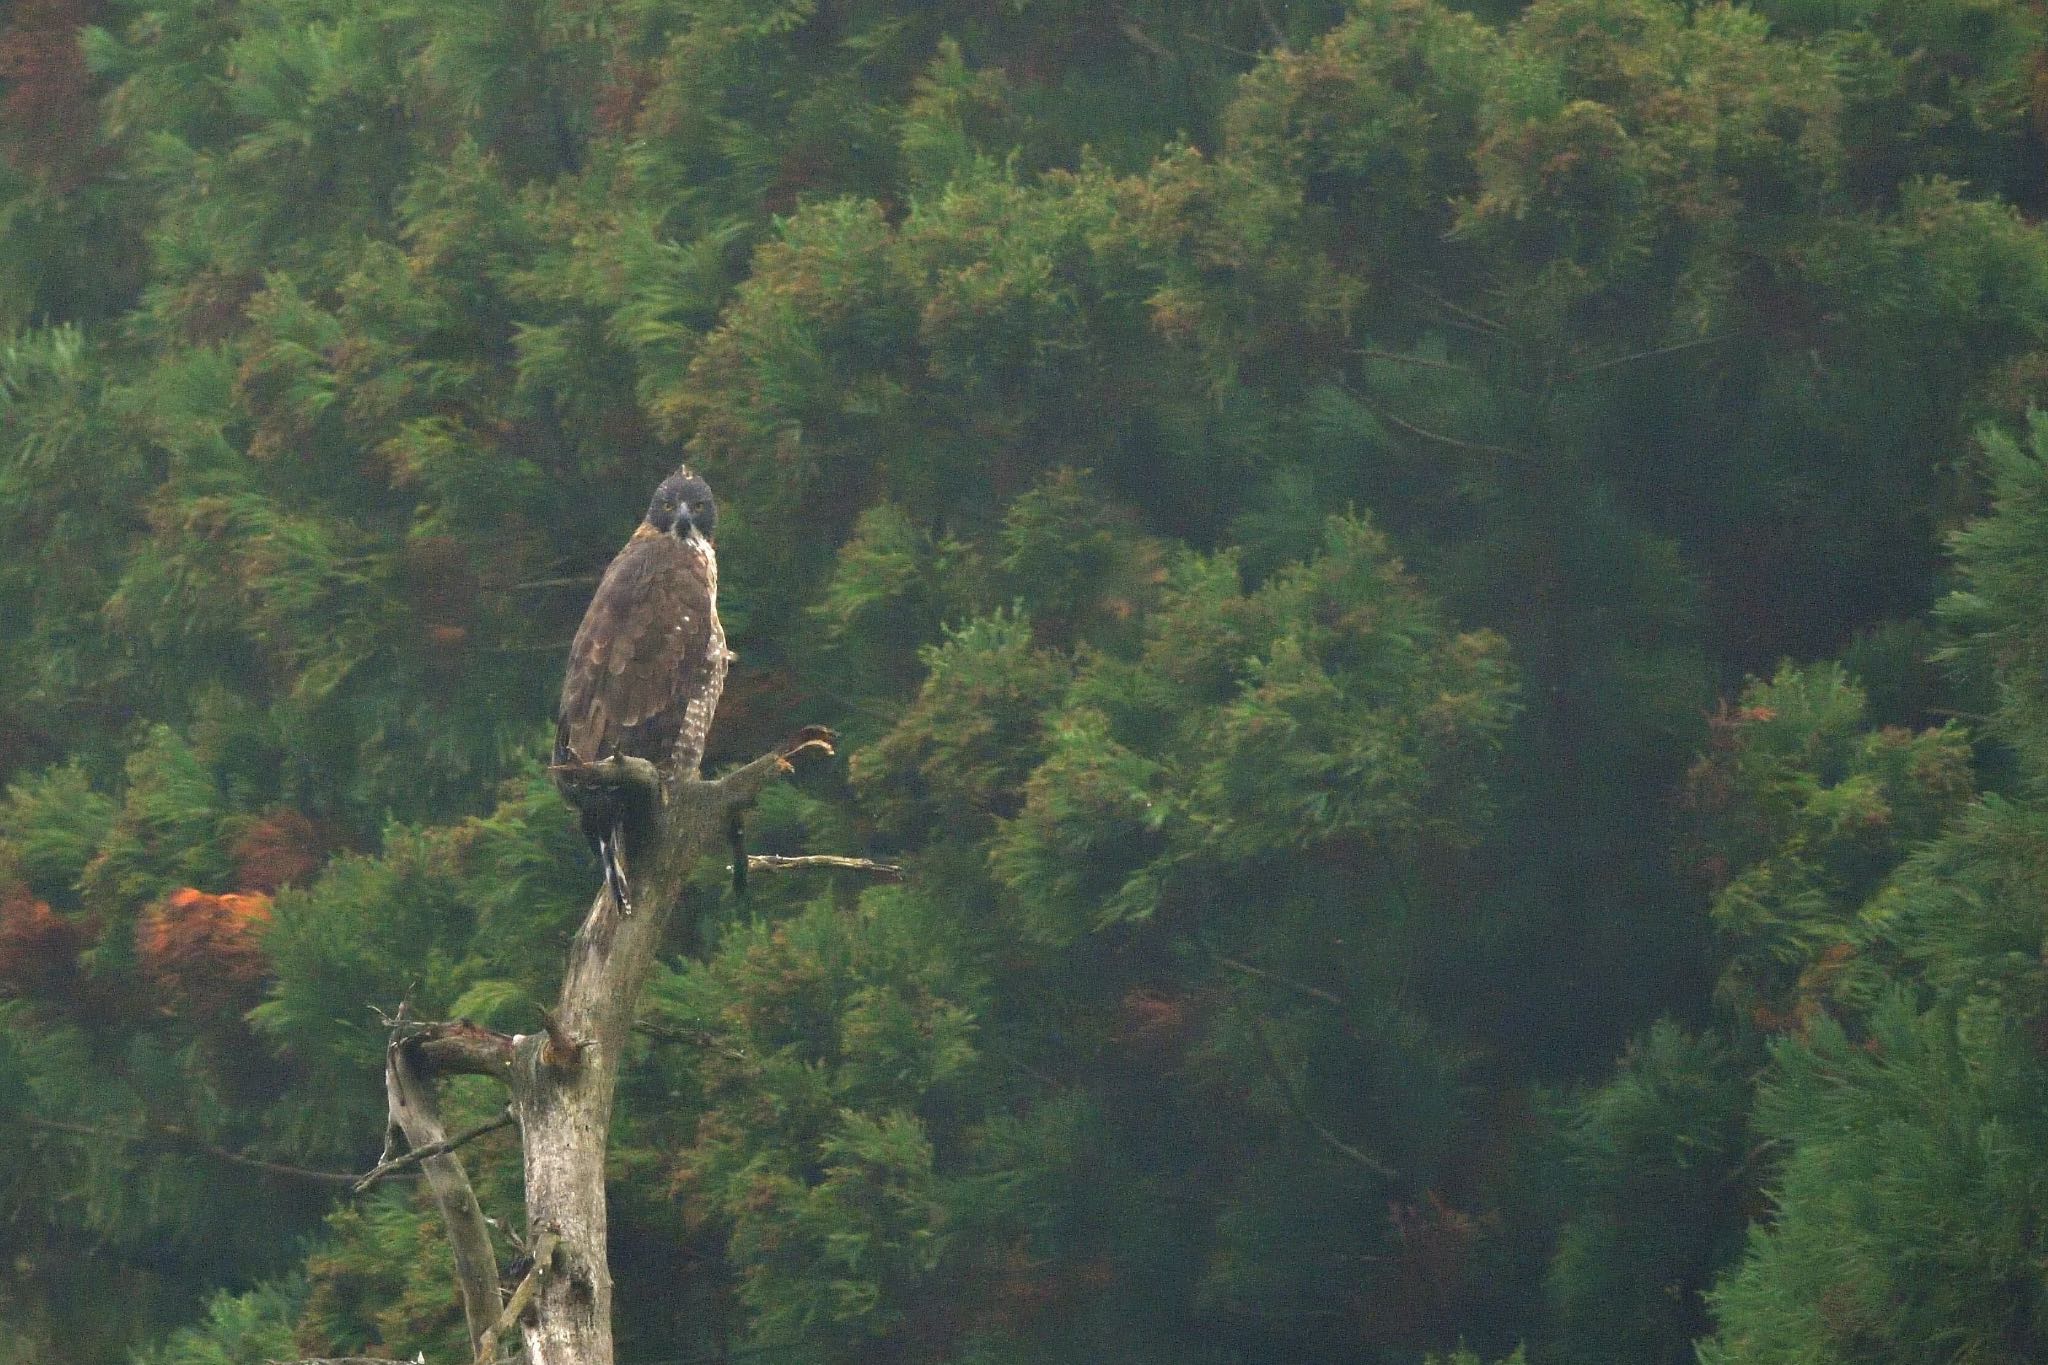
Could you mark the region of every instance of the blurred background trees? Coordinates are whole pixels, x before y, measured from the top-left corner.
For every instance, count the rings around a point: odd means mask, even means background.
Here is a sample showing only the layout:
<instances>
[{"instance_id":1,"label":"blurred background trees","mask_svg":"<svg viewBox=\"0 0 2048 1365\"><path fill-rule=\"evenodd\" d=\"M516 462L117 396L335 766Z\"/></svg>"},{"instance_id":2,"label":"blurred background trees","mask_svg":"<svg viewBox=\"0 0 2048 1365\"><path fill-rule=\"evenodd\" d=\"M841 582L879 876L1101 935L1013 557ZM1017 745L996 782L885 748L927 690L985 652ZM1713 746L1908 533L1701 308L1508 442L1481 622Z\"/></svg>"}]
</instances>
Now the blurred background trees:
<instances>
[{"instance_id":1,"label":"blurred background trees","mask_svg":"<svg viewBox=\"0 0 2048 1365\"><path fill-rule=\"evenodd\" d=\"M530 1029L594 872L538 764L564 649L590 588L659 477L687 456L720 491L725 615L739 655L715 742L736 755L801 718L840 728L851 760L763 802L757 847L862 850L911 867L895 888L760 878L744 904L706 867L702 934L672 945L625 1088L613 1191L622 1361L1424 1361L1749 1361L2031 1361L2042 1354L2048 806L2048 433L2028 415L2048 384L2047 19L2022 0L1683 5L1662 0L881 3L876 0L23 0L0 18L0 1104L0 1199L15 1234L0 1272L0 1362L249 1363L296 1354L459 1352L460 1318L435 1222L401 1183L351 1203L320 1178L375 1159L382 1005ZM485 1206L515 1210L518 1154L501 1135L475 1149Z\"/></svg>"}]
</instances>

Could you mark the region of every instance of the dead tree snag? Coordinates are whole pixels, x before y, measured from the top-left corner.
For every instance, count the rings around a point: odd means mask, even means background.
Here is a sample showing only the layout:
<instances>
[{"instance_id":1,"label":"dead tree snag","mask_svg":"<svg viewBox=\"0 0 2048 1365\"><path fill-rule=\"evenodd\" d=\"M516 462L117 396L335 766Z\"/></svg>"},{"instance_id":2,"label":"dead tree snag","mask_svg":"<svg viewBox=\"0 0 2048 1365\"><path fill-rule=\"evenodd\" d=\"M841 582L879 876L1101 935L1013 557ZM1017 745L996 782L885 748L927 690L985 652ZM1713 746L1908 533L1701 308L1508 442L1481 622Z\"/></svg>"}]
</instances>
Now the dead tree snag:
<instances>
[{"instance_id":1,"label":"dead tree snag","mask_svg":"<svg viewBox=\"0 0 2048 1365\"><path fill-rule=\"evenodd\" d=\"M409 1152L399 1157L390 1150L362 1185L409 1164L422 1166L448 1229L474 1356L480 1365L493 1365L516 1329L529 1365L611 1365L613 1358L604 1168L618 1075L637 1001L691 868L707 853L726 849L732 815L750 804L801 755L832 753L830 732L813 726L770 753L714 780L661 773L641 759L555 769L556 781L568 792L595 784L620 787L630 794L627 863L632 914L623 913L601 887L571 944L561 993L537 1033L507 1036L464 1022L424 1023L396 1017L387 1051L386 1084L392 1134L402 1136ZM505 1301L485 1219L455 1149L504 1123L499 1119L450 1138L438 1116L433 1080L453 1073L487 1075L506 1085L525 1160L525 1223L531 1268ZM823 864L894 878L896 868L845 858Z\"/></svg>"}]
</instances>

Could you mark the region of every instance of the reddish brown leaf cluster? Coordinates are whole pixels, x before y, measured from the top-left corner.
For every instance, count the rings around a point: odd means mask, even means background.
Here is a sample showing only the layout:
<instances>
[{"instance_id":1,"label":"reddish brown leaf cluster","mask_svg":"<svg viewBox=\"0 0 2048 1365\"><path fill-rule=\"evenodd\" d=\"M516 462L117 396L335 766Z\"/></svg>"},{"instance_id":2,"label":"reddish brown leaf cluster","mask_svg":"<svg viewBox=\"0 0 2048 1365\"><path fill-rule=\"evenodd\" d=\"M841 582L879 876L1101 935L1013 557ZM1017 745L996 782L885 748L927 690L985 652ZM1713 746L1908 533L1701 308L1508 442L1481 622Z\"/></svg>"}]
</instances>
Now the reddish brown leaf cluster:
<instances>
[{"instance_id":1,"label":"reddish brown leaf cluster","mask_svg":"<svg viewBox=\"0 0 2048 1365\"><path fill-rule=\"evenodd\" d=\"M77 183L88 167L96 141L97 118L90 93L90 76L79 41L79 29L93 18L90 0L14 0L10 21L0 33L0 152L16 169L46 175L65 188Z\"/></svg>"},{"instance_id":2,"label":"reddish brown leaf cluster","mask_svg":"<svg viewBox=\"0 0 2048 1365\"><path fill-rule=\"evenodd\" d=\"M1116 1031L1117 1042L1148 1064L1159 1065L1176 1061L1192 1038L1195 1026L1199 1021L1193 1002L1187 995L1170 995L1145 987L1135 987L1126 993L1120 1002Z\"/></svg>"},{"instance_id":3,"label":"reddish brown leaf cluster","mask_svg":"<svg viewBox=\"0 0 2048 1365\"><path fill-rule=\"evenodd\" d=\"M1492 1215L1475 1215L1459 1210L1432 1189L1418 1202L1392 1201L1387 1208L1397 1248L1394 1279L1369 1299L1368 1319L1373 1323L1372 1336L1390 1344L1420 1346L1453 1338L1464 1296L1472 1286L1475 1253L1495 1220Z\"/></svg>"},{"instance_id":4,"label":"reddish brown leaf cluster","mask_svg":"<svg viewBox=\"0 0 2048 1365\"><path fill-rule=\"evenodd\" d=\"M259 893L215 895L185 887L143 913L136 929L138 959L143 975L156 990L160 1006L168 1012L204 1022L237 1016L256 1002L269 966L259 943L271 917L271 897Z\"/></svg>"},{"instance_id":5,"label":"reddish brown leaf cluster","mask_svg":"<svg viewBox=\"0 0 2048 1365\"><path fill-rule=\"evenodd\" d=\"M46 902L33 897L26 887L15 885L0 894L0 991L16 996L49 998L62 993L77 975L77 955L91 939L89 924L55 913Z\"/></svg>"},{"instance_id":6,"label":"reddish brown leaf cluster","mask_svg":"<svg viewBox=\"0 0 2048 1365\"><path fill-rule=\"evenodd\" d=\"M1782 1002L1764 1001L1752 1006L1751 1021L1763 1032L1808 1037L1814 1024L1820 1019L1833 1013L1836 982L1856 959L1857 948L1847 941L1828 945L1802 972L1788 997Z\"/></svg>"},{"instance_id":7,"label":"reddish brown leaf cluster","mask_svg":"<svg viewBox=\"0 0 2048 1365\"><path fill-rule=\"evenodd\" d=\"M267 815L247 828L231 850L236 861L239 884L250 891L271 895L283 886L305 882L324 862L329 850L327 840L309 818L294 809L283 809Z\"/></svg>"},{"instance_id":8,"label":"reddish brown leaf cluster","mask_svg":"<svg viewBox=\"0 0 2048 1365\"><path fill-rule=\"evenodd\" d=\"M636 124L640 111L659 74L651 63L634 59L622 53L614 56L607 69L605 81L598 93L593 110L593 120L607 135L622 136L630 133Z\"/></svg>"},{"instance_id":9,"label":"reddish brown leaf cluster","mask_svg":"<svg viewBox=\"0 0 2048 1365\"><path fill-rule=\"evenodd\" d=\"M165 294L164 308L168 315L176 318L186 340L196 345L208 345L228 339L243 330L247 305L262 284L261 276L255 272L228 274L204 268Z\"/></svg>"},{"instance_id":10,"label":"reddish brown leaf cluster","mask_svg":"<svg viewBox=\"0 0 2048 1365\"><path fill-rule=\"evenodd\" d=\"M988 1282L989 1293L983 1306L973 1314L975 1331L1008 1335L1024 1334L1051 1315L1074 1312L1078 1306L1108 1290L1116 1279L1115 1268L1107 1259L1097 1256L1070 1262L1031 1256L1022 1244L1006 1249Z\"/></svg>"}]
</instances>

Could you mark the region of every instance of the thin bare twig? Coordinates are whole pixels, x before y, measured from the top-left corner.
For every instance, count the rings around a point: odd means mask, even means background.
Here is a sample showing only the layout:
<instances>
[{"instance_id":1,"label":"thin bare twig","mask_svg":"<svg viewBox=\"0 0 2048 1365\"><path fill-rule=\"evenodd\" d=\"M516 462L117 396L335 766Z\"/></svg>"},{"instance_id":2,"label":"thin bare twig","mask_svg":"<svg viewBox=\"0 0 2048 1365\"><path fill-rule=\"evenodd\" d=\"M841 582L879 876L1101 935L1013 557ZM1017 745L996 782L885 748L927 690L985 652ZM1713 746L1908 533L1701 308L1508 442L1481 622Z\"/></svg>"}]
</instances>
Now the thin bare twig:
<instances>
[{"instance_id":1,"label":"thin bare twig","mask_svg":"<svg viewBox=\"0 0 2048 1365\"><path fill-rule=\"evenodd\" d=\"M1280 986L1339 1009L1348 1009L1348 1005L1342 998L1331 991L1289 978L1271 971L1220 953L1204 944L1205 950L1218 963L1242 974Z\"/></svg>"},{"instance_id":2,"label":"thin bare twig","mask_svg":"<svg viewBox=\"0 0 2048 1365\"><path fill-rule=\"evenodd\" d=\"M151 1122L145 1132L130 1133L22 1114L18 1120L31 1127L78 1136L113 1140L133 1144L169 1146L274 1176L332 1184L352 1184L356 1178L353 1174L317 1170L264 1160L207 1141L176 1125Z\"/></svg>"},{"instance_id":3,"label":"thin bare twig","mask_svg":"<svg viewBox=\"0 0 2048 1365\"><path fill-rule=\"evenodd\" d=\"M427 1159L453 1151L480 1137L512 1125L516 1120L514 1113L508 1109L496 1117L448 1138L397 1156L388 1156L355 1183L350 1192L357 1194L365 1193L390 1175Z\"/></svg>"},{"instance_id":4,"label":"thin bare twig","mask_svg":"<svg viewBox=\"0 0 2048 1365\"><path fill-rule=\"evenodd\" d=\"M1563 377L1565 382L1574 382L1589 374L1642 360L1649 359L1712 345L1729 339L1736 334L1726 333L1636 352L1608 359L1567 372Z\"/></svg>"},{"instance_id":5,"label":"thin bare twig","mask_svg":"<svg viewBox=\"0 0 2048 1365\"><path fill-rule=\"evenodd\" d=\"M1287 36L1284 30L1278 22L1265 0L1258 0L1257 8L1277 49L1285 52L1289 47Z\"/></svg>"},{"instance_id":6,"label":"thin bare twig","mask_svg":"<svg viewBox=\"0 0 2048 1365\"><path fill-rule=\"evenodd\" d=\"M1525 460L1531 458L1527 452L1514 448L1466 440L1423 428L1375 405L1367 403L1368 410L1381 420L1414 437L1436 444L1477 453Z\"/></svg>"},{"instance_id":7,"label":"thin bare twig","mask_svg":"<svg viewBox=\"0 0 2048 1365\"><path fill-rule=\"evenodd\" d=\"M744 1050L727 1046L706 1030L690 1030L676 1029L645 1019L636 1019L633 1024L634 1031L659 1041L694 1046L717 1053L731 1060L747 1062L752 1060Z\"/></svg>"},{"instance_id":8,"label":"thin bare twig","mask_svg":"<svg viewBox=\"0 0 2048 1365\"><path fill-rule=\"evenodd\" d=\"M1778 1139L1766 1139L1749 1148L1741 1162L1725 1174L1716 1185L1717 1190L1732 1187L1747 1177L1760 1160L1781 1149L1785 1143Z\"/></svg>"},{"instance_id":9,"label":"thin bare twig","mask_svg":"<svg viewBox=\"0 0 2048 1365\"><path fill-rule=\"evenodd\" d=\"M1505 333L1507 329L1503 323L1459 304L1426 285L1412 279L1402 279L1402 283L1448 312L1467 321L1472 327L1495 334Z\"/></svg>"},{"instance_id":10,"label":"thin bare twig","mask_svg":"<svg viewBox=\"0 0 2048 1365\"><path fill-rule=\"evenodd\" d=\"M1352 353L1366 359L1421 368L1441 370L1464 374L1472 373L1469 367L1449 361L1371 348L1353 348Z\"/></svg>"},{"instance_id":11,"label":"thin bare twig","mask_svg":"<svg viewBox=\"0 0 2048 1365\"><path fill-rule=\"evenodd\" d=\"M1240 48L1204 34L1183 28L1180 35L1185 39L1226 52L1249 61L1256 61L1261 57L1260 53Z\"/></svg>"},{"instance_id":12,"label":"thin bare twig","mask_svg":"<svg viewBox=\"0 0 2048 1365\"><path fill-rule=\"evenodd\" d=\"M1252 1033L1264 1064L1275 1084L1280 1090L1290 1110L1305 1127L1330 1150L1382 1178L1392 1179L1396 1173L1381 1161L1340 1138L1309 1111L1303 1097L1281 1066L1266 1034L1263 1020L1255 1014L1249 1016Z\"/></svg>"},{"instance_id":13,"label":"thin bare twig","mask_svg":"<svg viewBox=\"0 0 2048 1365\"><path fill-rule=\"evenodd\" d=\"M750 871L780 871L819 868L862 872L883 881L898 882L905 880L906 874L900 865L877 862L870 859L837 855L803 855L795 856L759 854L747 856L747 866Z\"/></svg>"},{"instance_id":14,"label":"thin bare twig","mask_svg":"<svg viewBox=\"0 0 2048 1365\"><path fill-rule=\"evenodd\" d=\"M1152 37L1124 12L1119 10L1119 30L1126 39L1141 50L1161 61L1170 62L1177 60L1175 54Z\"/></svg>"}]
</instances>

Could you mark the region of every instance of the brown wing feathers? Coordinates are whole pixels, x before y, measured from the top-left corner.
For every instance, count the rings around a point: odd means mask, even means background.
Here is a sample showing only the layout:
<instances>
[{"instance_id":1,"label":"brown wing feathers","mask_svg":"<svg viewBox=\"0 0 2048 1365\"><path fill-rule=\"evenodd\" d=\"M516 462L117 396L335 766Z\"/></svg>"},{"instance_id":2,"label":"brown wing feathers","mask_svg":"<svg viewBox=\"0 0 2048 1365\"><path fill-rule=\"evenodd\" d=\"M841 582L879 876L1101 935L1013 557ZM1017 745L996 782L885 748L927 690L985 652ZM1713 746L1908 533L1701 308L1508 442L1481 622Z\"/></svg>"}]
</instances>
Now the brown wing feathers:
<instances>
[{"instance_id":1,"label":"brown wing feathers","mask_svg":"<svg viewBox=\"0 0 2048 1365\"><path fill-rule=\"evenodd\" d=\"M573 642L558 715L555 763L595 763L619 753L695 774L722 684L727 655L716 611L716 560L709 543L692 532L686 541L644 523L606 570ZM616 793L585 791L571 793L581 810L583 830L597 852L615 903L627 914L631 909L624 851L626 807Z\"/></svg>"},{"instance_id":2,"label":"brown wing feathers","mask_svg":"<svg viewBox=\"0 0 2048 1365\"><path fill-rule=\"evenodd\" d=\"M558 723L557 760L592 762L620 753L665 763L682 728L686 705L705 683L713 641L711 588L697 551L673 538L644 528L613 561L592 600L572 646Z\"/></svg>"}]
</instances>

